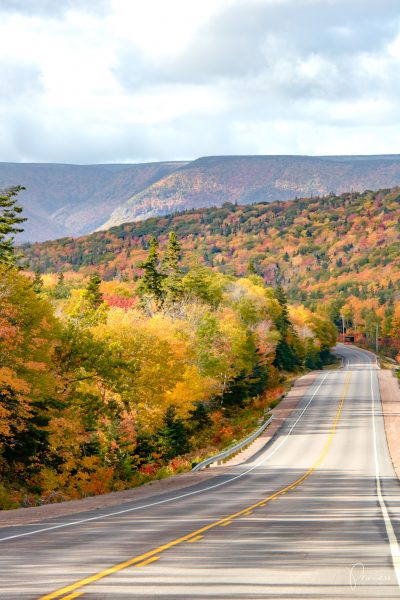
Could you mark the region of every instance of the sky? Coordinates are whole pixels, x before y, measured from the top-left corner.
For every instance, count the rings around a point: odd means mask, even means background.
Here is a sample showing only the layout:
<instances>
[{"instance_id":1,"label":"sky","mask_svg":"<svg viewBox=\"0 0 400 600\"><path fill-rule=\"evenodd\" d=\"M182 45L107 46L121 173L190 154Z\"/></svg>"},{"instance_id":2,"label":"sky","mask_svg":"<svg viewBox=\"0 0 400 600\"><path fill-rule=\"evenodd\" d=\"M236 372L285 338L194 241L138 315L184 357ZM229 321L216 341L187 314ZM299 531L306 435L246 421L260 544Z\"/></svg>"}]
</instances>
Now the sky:
<instances>
[{"instance_id":1,"label":"sky","mask_svg":"<svg viewBox=\"0 0 400 600\"><path fill-rule=\"evenodd\" d=\"M400 0L199 0L0 0L0 161L17 162L111 163L193 159L201 156L244 154L307 154L311 155L400 153Z\"/></svg>"}]
</instances>

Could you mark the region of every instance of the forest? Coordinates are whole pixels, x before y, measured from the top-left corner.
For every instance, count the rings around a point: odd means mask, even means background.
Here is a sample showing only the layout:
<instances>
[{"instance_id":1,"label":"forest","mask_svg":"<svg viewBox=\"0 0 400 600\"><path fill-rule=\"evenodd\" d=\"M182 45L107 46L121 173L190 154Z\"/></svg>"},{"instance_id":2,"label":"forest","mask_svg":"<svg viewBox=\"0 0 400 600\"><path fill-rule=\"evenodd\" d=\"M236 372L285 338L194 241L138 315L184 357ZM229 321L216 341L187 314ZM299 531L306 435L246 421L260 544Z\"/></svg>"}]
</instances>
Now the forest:
<instances>
[{"instance_id":1,"label":"forest","mask_svg":"<svg viewBox=\"0 0 400 600\"><path fill-rule=\"evenodd\" d=\"M52 242L23 246L25 259L20 263L47 276L47 281L54 283L55 274L62 272L71 287L79 287L92 273L98 273L106 283L108 303L126 303L115 290L124 282L142 277L138 265L147 253L151 236L157 236L161 249L167 245L169 231L173 230L179 238L183 251L182 269L189 269L194 265L201 265L226 276L245 277L250 274L260 276L267 287L282 285L291 304L302 304L315 313L324 306L340 331L344 328L361 345L374 349L377 343L383 353L393 358L400 354L400 218L400 189L395 188L361 193L349 193L279 202L240 206L227 202L221 207L200 209L123 225L77 239L65 238Z\"/></svg>"},{"instance_id":2,"label":"forest","mask_svg":"<svg viewBox=\"0 0 400 600\"><path fill-rule=\"evenodd\" d=\"M284 285L266 283L257 261L240 276L198 259L182 234L182 228L165 227L165 232L157 231L153 221L147 224L148 230L129 245L124 227L104 235L108 241L94 251L107 260L89 262L86 271L73 270L83 260L72 262L69 246L86 244L90 238L60 241L55 245L24 247L25 257L12 241L24 223L15 188L0 196L0 508L5 509L59 501L123 489L191 468L194 463L248 434L269 413L290 378L307 369L320 368L331 360L330 349L336 342L337 330L330 318L329 307L319 304L314 311L300 302L288 303ZM111 276L112 255L122 259L118 246L110 247L117 239L124 244L125 266L116 277ZM139 246L134 270L128 268L128 253L132 247ZM20 268L28 260L35 263L35 269ZM177 217L186 220L188 229L193 215ZM223 209L227 214L237 210L230 206Z\"/></svg>"}]
</instances>

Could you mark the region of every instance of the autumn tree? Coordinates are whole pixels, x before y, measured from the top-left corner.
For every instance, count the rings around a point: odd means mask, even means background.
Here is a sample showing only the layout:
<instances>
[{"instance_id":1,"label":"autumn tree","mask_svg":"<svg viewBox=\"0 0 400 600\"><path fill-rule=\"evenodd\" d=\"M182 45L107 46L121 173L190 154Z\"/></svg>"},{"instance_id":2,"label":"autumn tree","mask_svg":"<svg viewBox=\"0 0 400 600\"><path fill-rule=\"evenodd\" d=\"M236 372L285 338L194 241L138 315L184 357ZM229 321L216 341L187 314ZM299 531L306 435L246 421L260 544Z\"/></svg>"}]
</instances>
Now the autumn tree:
<instances>
[{"instance_id":1,"label":"autumn tree","mask_svg":"<svg viewBox=\"0 0 400 600\"><path fill-rule=\"evenodd\" d=\"M22 212L22 207L17 204L16 195L25 188L21 186L17 186L9 189L7 192L0 195L0 263L9 265L13 265L16 259L14 245L14 234L20 233L24 230L18 226L27 219L20 216Z\"/></svg>"},{"instance_id":2,"label":"autumn tree","mask_svg":"<svg viewBox=\"0 0 400 600\"><path fill-rule=\"evenodd\" d=\"M90 279L85 289L81 290L73 290L65 307L65 312L69 319L73 320L82 327L89 327L97 323L105 320L108 308L103 300L103 296L100 290L101 278L95 273Z\"/></svg>"},{"instance_id":3,"label":"autumn tree","mask_svg":"<svg viewBox=\"0 0 400 600\"><path fill-rule=\"evenodd\" d=\"M60 327L53 315L51 306L34 292L30 280L14 269L6 266L0 267L0 453L10 468L9 475L16 478L26 468L26 476L40 467L45 459L48 446L48 433L47 428L57 396L57 380L54 374L54 349L59 340Z\"/></svg>"}]
</instances>

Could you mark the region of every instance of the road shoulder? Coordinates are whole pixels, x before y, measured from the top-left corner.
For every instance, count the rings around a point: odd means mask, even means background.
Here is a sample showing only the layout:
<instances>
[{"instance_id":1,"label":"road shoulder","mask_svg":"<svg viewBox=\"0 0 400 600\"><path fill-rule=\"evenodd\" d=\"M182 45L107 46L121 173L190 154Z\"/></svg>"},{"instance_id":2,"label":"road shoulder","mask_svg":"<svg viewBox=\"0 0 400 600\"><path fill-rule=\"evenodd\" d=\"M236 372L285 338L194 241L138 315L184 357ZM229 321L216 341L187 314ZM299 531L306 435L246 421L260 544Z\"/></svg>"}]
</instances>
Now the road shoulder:
<instances>
[{"instance_id":1,"label":"road shoulder","mask_svg":"<svg viewBox=\"0 0 400 600\"><path fill-rule=\"evenodd\" d=\"M384 419L385 431L390 454L397 477L400 479L400 446L399 442L400 438L400 390L399 381L390 370L380 370L378 374L382 408Z\"/></svg>"},{"instance_id":2,"label":"road shoulder","mask_svg":"<svg viewBox=\"0 0 400 600\"><path fill-rule=\"evenodd\" d=\"M232 466L240 464L249 460L255 455L268 443L281 427L287 419L297 407L300 401L317 378L321 373L321 371L313 371L301 377L295 381L293 386L285 397L273 411L273 420L266 430L246 448L231 459L225 462L225 466Z\"/></svg>"},{"instance_id":3,"label":"road shoulder","mask_svg":"<svg viewBox=\"0 0 400 600\"><path fill-rule=\"evenodd\" d=\"M196 485L229 471L231 467L249 460L261 450L264 445L270 441L286 420L296 408L303 397L322 371L313 371L296 380L292 388L285 397L273 411L274 419L269 427L249 446L224 465L210 468L195 472L182 473L168 478L148 483L139 487L92 497L36 507L22 508L11 510L0 511L0 528L41 522L50 519L96 510L101 510L148 498L155 496L172 492Z\"/></svg>"}]
</instances>

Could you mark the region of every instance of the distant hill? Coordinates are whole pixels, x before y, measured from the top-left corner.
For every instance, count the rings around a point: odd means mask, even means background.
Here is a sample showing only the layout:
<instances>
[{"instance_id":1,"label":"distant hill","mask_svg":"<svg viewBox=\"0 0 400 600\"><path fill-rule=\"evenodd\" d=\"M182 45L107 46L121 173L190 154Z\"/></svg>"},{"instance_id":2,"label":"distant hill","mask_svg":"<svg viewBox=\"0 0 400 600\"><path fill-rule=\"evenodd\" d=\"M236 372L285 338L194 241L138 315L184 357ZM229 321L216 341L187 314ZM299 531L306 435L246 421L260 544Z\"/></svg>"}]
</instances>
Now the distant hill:
<instances>
[{"instance_id":1,"label":"distant hill","mask_svg":"<svg viewBox=\"0 0 400 600\"><path fill-rule=\"evenodd\" d=\"M386 156L330 157L282 156L235 156L207 157L196 160L177 170L134 195L114 210L109 218L99 229L105 229L125 222L142 220L154 216L168 214L175 211L193 208L222 205L226 201L242 204L292 199L299 197L349 191L360 191L400 185L400 154Z\"/></svg>"},{"instance_id":2,"label":"distant hill","mask_svg":"<svg viewBox=\"0 0 400 600\"><path fill-rule=\"evenodd\" d=\"M378 156L336 156L330 157L282 156L236 156L206 157L190 162L172 162L131 165L95 165L81 166L73 165L0 163L0 188L20 184L27 188L20 196L28 220L23 234L18 241L40 241L65 236L76 236L128 222L144 220L149 217L168 214L187 209L221 205L225 202L243 204L293 199L298 197L393 187L400 184L400 155Z\"/></svg>"},{"instance_id":3,"label":"distant hill","mask_svg":"<svg viewBox=\"0 0 400 600\"><path fill-rule=\"evenodd\" d=\"M77 239L68 238L24 247L25 259L33 270L38 269L42 272L74 271L85 277L96 271L105 279L125 277L131 279L141 274L136 265L145 257L150 237L154 235L160 239L161 247L166 243L169 231L174 230L181 242L187 262L195 260L218 270L236 275L257 272L268 284L283 283L293 300L321 301L329 297L348 297L353 295L364 300L382 298L382 306L394 295L399 301L400 275L400 188L376 192L354 193L281 202L238 206L228 203L221 207L194 210L183 213L150 219L139 223L127 224Z\"/></svg>"},{"instance_id":4,"label":"distant hill","mask_svg":"<svg viewBox=\"0 0 400 600\"><path fill-rule=\"evenodd\" d=\"M181 162L167 162L130 165L124 164L116 165L83 165L8 163L0 163L0 190L15 185L22 185L27 188L18 196L24 208L24 215L28 218L24 233L18 237L18 241L41 241L68 235L74 236L92 232L108 218L114 209L131 196L185 164Z\"/></svg>"}]
</instances>

